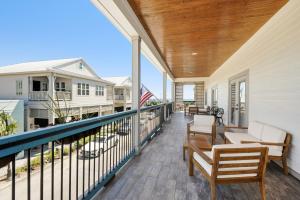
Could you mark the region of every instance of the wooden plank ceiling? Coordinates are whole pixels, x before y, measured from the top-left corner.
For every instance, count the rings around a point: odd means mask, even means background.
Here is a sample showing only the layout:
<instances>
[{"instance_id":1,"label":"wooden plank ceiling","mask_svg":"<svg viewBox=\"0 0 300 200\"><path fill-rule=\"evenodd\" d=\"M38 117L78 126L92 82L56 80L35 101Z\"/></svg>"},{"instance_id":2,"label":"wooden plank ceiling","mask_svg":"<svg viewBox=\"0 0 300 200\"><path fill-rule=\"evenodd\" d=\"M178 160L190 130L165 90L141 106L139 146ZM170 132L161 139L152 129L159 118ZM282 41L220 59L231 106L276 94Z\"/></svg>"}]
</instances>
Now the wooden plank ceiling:
<instances>
[{"instance_id":1,"label":"wooden plank ceiling","mask_svg":"<svg viewBox=\"0 0 300 200\"><path fill-rule=\"evenodd\" d=\"M286 0L127 0L136 14L173 74L175 78L192 77L205 77L209 76L217 69L235 52L287 2Z\"/></svg>"}]
</instances>

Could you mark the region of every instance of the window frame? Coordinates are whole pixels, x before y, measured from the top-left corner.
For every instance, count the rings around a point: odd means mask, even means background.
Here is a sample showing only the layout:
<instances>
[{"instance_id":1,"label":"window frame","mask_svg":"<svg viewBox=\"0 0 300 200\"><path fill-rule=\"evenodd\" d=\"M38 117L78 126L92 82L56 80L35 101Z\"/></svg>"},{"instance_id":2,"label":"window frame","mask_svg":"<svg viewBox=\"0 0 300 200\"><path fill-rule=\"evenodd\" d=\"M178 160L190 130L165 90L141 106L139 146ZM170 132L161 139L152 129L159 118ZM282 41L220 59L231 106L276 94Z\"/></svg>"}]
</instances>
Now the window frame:
<instances>
[{"instance_id":1,"label":"window frame","mask_svg":"<svg viewBox=\"0 0 300 200\"><path fill-rule=\"evenodd\" d=\"M98 96L104 96L104 86L100 85L96 85L95 95Z\"/></svg>"},{"instance_id":2,"label":"window frame","mask_svg":"<svg viewBox=\"0 0 300 200\"><path fill-rule=\"evenodd\" d=\"M22 96L23 94L23 80L16 80L16 95L18 96Z\"/></svg>"}]
</instances>

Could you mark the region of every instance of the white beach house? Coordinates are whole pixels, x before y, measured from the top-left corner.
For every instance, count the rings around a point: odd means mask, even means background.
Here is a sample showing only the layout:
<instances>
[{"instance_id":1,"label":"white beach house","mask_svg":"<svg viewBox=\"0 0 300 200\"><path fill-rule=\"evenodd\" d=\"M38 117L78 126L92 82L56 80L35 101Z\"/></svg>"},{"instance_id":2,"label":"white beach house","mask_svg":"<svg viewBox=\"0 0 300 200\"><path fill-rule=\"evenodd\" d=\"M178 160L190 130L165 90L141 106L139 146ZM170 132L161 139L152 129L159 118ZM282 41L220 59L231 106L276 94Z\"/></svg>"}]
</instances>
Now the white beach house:
<instances>
[{"instance_id":1,"label":"white beach house","mask_svg":"<svg viewBox=\"0 0 300 200\"><path fill-rule=\"evenodd\" d=\"M70 109L69 118L68 120L86 118L92 116L98 116L113 113L113 97L112 93L114 84L108 81L101 79L87 63L82 58L74 58L70 59L51 60L45 61L29 62L0 67L0 99L7 100L24 100L25 108L25 130L31 130L41 127L45 127L51 124L55 124L56 115L50 112L46 104L50 98L57 99L62 102L66 102L67 107ZM66 104L62 103L62 108Z\"/></svg>"}]
</instances>

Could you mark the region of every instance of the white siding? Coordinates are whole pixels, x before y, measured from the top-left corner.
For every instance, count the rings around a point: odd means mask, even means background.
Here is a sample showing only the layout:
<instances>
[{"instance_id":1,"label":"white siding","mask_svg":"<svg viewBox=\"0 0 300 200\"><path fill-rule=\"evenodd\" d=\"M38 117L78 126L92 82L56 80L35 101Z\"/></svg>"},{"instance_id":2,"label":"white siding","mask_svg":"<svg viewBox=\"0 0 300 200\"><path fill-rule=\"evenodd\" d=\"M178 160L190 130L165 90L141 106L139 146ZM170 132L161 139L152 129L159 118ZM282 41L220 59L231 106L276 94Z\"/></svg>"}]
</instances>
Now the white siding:
<instances>
[{"instance_id":1,"label":"white siding","mask_svg":"<svg viewBox=\"0 0 300 200\"><path fill-rule=\"evenodd\" d=\"M81 70L80 65L81 62L77 62L73 64L71 64L61 68L62 70L67 71L78 74L82 74L82 75L94 78L97 78L89 69L83 62L83 67Z\"/></svg>"},{"instance_id":2,"label":"white siding","mask_svg":"<svg viewBox=\"0 0 300 200\"><path fill-rule=\"evenodd\" d=\"M225 119L228 115L228 81L230 77L249 68L249 121L258 120L285 129L293 135L289 161L289 166L300 174L300 109L300 22L300 1L296 0L291 0L245 44L229 59L210 77L207 86L209 100L212 87L217 86L219 91L218 96L219 107L225 108Z\"/></svg>"},{"instance_id":3,"label":"white siding","mask_svg":"<svg viewBox=\"0 0 300 200\"><path fill-rule=\"evenodd\" d=\"M94 105L109 104L113 104L113 101L110 101L106 99L107 94L107 90L106 85L105 83L98 82L84 79L80 79L74 78L72 80L72 103L71 101L72 106L87 106ZM82 96L78 95L77 90L77 84L79 83L84 83L89 84L89 86L90 94L87 96ZM96 96L96 85L104 86L104 96Z\"/></svg>"},{"instance_id":4,"label":"white siding","mask_svg":"<svg viewBox=\"0 0 300 200\"><path fill-rule=\"evenodd\" d=\"M0 76L0 99L14 99L27 100L28 98L28 76L21 75L7 76L2 76L4 75ZM21 96L17 96L16 93L16 81L18 80L22 80L22 94Z\"/></svg>"}]
</instances>

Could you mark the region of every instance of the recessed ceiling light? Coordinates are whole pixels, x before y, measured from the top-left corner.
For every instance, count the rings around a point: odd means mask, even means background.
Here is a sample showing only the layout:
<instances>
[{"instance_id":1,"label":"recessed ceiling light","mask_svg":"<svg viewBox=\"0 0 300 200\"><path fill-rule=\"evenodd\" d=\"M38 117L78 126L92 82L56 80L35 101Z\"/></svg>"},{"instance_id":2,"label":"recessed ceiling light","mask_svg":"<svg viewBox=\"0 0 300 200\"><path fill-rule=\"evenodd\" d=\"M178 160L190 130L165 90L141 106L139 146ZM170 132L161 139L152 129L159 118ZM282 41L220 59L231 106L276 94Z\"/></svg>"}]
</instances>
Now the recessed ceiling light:
<instances>
[{"instance_id":1,"label":"recessed ceiling light","mask_svg":"<svg viewBox=\"0 0 300 200\"><path fill-rule=\"evenodd\" d=\"M193 52L192 55L197 55L199 53Z\"/></svg>"}]
</instances>

